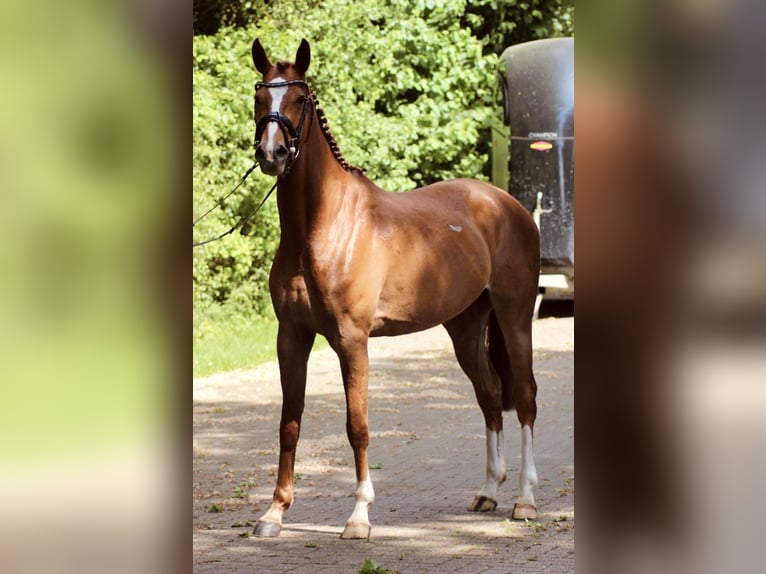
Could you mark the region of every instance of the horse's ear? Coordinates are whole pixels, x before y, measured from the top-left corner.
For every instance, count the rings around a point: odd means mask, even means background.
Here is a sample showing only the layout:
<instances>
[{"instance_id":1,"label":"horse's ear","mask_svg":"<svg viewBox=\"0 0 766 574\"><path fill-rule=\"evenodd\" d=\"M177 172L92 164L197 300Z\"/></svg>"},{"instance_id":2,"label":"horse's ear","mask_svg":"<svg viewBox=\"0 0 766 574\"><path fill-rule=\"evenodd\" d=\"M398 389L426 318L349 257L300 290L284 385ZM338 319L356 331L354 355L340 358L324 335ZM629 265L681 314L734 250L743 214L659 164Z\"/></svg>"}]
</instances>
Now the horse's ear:
<instances>
[{"instance_id":1,"label":"horse's ear","mask_svg":"<svg viewBox=\"0 0 766 574\"><path fill-rule=\"evenodd\" d=\"M272 65L267 56L264 49L257 38L255 39L252 46L252 56L255 68L264 75L272 66Z\"/></svg>"},{"instance_id":2,"label":"horse's ear","mask_svg":"<svg viewBox=\"0 0 766 574\"><path fill-rule=\"evenodd\" d=\"M311 56L309 42L303 38L297 51L294 67L299 74L305 74L310 64L310 60Z\"/></svg>"}]
</instances>

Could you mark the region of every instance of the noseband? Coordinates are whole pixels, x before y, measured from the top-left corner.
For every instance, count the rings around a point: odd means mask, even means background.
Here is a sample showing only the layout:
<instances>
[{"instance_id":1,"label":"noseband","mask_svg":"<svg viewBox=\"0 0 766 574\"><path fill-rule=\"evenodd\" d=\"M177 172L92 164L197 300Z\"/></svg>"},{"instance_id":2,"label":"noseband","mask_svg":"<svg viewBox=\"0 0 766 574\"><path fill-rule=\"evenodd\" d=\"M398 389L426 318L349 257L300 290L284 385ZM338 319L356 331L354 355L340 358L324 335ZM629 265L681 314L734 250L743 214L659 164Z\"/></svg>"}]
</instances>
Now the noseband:
<instances>
[{"instance_id":1,"label":"noseband","mask_svg":"<svg viewBox=\"0 0 766 574\"><path fill-rule=\"evenodd\" d=\"M300 152L300 142L304 124L309 108L312 104L311 91L307 83L302 80L289 80L278 82L258 82L254 85L256 90L261 87L270 88L275 88L284 87L292 85L299 85L305 88L307 93L303 103L303 107L300 119L297 126L294 126L288 117L278 111L266 113L258 122L256 126L254 146L257 150L260 144L262 135L265 128L270 122L276 122L281 131L288 148L290 156L289 155L288 169L297 158Z\"/></svg>"}]
</instances>

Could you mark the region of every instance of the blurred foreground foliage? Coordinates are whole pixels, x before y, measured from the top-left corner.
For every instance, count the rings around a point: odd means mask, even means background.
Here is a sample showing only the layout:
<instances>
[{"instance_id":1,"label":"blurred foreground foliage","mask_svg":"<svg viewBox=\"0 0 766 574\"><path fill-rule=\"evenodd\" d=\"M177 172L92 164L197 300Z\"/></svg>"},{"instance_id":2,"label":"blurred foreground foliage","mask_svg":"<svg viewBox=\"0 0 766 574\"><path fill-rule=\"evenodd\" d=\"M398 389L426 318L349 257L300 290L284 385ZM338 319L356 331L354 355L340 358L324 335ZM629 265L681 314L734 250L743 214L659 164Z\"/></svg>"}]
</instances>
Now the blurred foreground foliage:
<instances>
[{"instance_id":1,"label":"blurred foreground foliage","mask_svg":"<svg viewBox=\"0 0 766 574\"><path fill-rule=\"evenodd\" d=\"M253 39L258 37L272 60L293 59L301 37L310 40L313 60L308 75L346 159L366 170L369 177L384 189L403 191L455 176L487 179L488 126L495 95L494 68L500 45L572 33L573 3L564 1L418 0L414 2L398 0L304 0L257 3L219 0L194 2L193 86L193 125L194 213L196 217L213 205L234 186L253 160L252 84L259 78L251 63L250 49ZM225 239L194 250L195 341L203 336L200 329L211 305L228 307L230 313L263 316L269 310L268 273L279 235L276 201L270 200L258 217ZM194 229L195 242L220 234L250 212L274 181L256 171L242 188Z\"/></svg>"},{"instance_id":2,"label":"blurred foreground foliage","mask_svg":"<svg viewBox=\"0 0 766 574\"><path fill-rule=\"evenodd\" d=\"M132 440L131 431L155 434L158 419L151 418L166 401L169 349L167 321L174 313L157 292L172 289L176 262L162 244L175 209L180 159L173 135L178 127L164 55L148 49L146 41L105 8L84 2L52 6L37 1L23 4L3 3L0 7L0 70L4 83L0 95L0 199L0 267L3 279L0 283L0 447L7 456L34 457L41 451L57 452L99 442L113 447L117 439Z\"/></svg>"}]
</instances>

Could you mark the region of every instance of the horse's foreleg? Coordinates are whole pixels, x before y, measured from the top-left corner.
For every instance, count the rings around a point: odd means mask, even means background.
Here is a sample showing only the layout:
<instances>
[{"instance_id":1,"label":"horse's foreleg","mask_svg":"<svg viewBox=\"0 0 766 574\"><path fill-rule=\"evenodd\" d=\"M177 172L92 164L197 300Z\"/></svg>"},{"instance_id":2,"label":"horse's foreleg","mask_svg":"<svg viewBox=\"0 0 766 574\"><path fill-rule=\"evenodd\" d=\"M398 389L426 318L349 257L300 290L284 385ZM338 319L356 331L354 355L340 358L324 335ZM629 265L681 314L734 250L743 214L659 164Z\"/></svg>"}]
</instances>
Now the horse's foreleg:
<instances>
[{"instance_id":1,"label":"horse's foreleg","mask_svg":"<svg viewBox=\"0 0 766 574\"><path fill-rule=\"evenodd\" d=\"M374 500L374 489L369 476L367 452L369 441L368 418L368 356L366 335L353 340L345 339L340 342L337 349L340 359L347 405L347 435L354 453L357 484L355 494L356 502L352 513L347 521L341 538L362 539L369 538L371 530L368 511Z\"/></svg>"},{"instance_id":2,"label":"horse's foreleg","mask_svg":"<svg viewBox=\"0 0 766 574\"><path fill-rule=\"evenodd\" d=\"M278 334L277 344L283 399L279 433L280 451L277 483L270 509L257 521L254 531L255 536L273 537L281 533L283 512L291 506L294 496L293 492L295 455L300 431L300 426L304 405L308 357L315 337L314 333L290 328L280 323Z\"/></svg>"}]
</instances>

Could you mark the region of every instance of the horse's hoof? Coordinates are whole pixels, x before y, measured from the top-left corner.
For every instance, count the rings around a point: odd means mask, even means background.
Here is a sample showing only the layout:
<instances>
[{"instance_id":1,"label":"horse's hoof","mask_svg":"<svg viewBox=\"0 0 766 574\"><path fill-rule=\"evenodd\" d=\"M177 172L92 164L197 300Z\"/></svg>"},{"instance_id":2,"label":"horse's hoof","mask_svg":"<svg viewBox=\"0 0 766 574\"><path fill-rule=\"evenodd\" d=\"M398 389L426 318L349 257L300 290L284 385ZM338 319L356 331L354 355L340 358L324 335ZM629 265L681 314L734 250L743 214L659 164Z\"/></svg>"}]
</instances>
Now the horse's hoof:
<instances>
[{"instance_id":1,"label":"horse's hoof","mask_svg":"<svg viewBox=\"0 0 766 574\"><path fill-rule=\"evenodd\" d=\"M347 522L343 532L340 537L342 539L369 539L371 532L371 525L368 523L353 523Z\"/></svg>"},{"instance_id":2,"label":"horse's hoof","mask_svg":"<svg viewBox=\"0 0 766 574\"><path fill-rule=\"evenodd\" d=\"M495 511L498 503L494 500L485 496L477 495L467 509L472 512L486 512Z\"/></svg>"},{"instance_id":3,"label":"horse's hoof","mask_svg":"<svg viewBox=\"0 0 766 574\"><path fill-rule=\"evenodd\" d=\"M262 521L260 520L256 522L254 530L254 535L258 537L277 537L281 533L282 525L274 522Z\"/></svg>"},{"instance_id":4,"label":"horse's hoof","mask_svg":"<svg viewBox=\"0 0 766 574\"><path fill-rule=\"evenodd\" d=\"M516 520L522 520L527 519L532 520L536 520L538 516L536 507L533 505L525 503L520 503L516 502L514 506L512 518Z\"/></svg>"}]
</instances>

